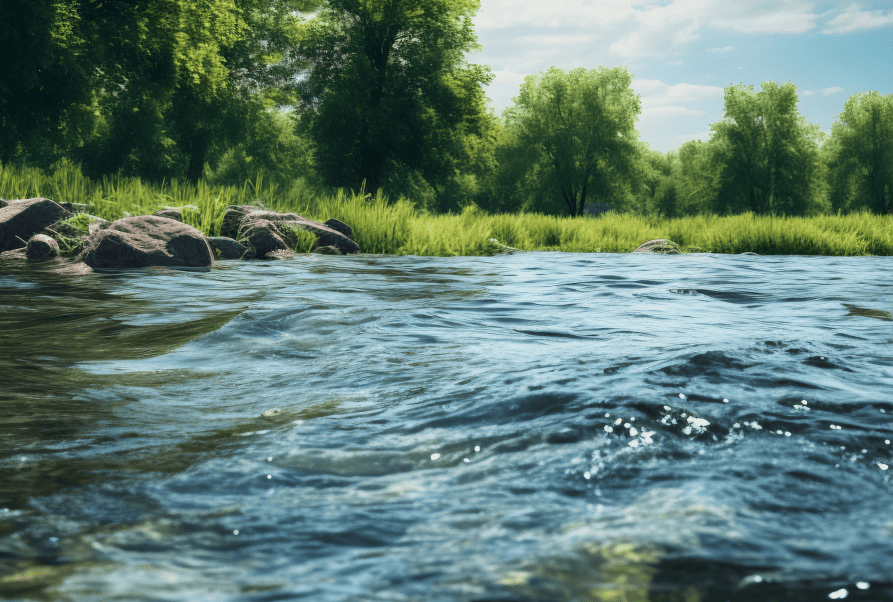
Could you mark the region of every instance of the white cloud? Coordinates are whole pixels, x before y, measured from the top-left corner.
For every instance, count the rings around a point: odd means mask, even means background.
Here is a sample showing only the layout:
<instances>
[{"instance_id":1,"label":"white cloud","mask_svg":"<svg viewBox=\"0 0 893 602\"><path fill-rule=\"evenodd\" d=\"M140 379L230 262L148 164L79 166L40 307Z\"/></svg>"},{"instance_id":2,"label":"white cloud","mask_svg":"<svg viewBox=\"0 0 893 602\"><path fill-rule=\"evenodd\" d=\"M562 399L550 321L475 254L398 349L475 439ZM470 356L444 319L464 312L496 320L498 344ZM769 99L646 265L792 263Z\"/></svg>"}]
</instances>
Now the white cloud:
<instances>
[{"instance_id":1,"label":"white cloud","mask_svg":"<svg viewBox=\"0 0 893 602\"><path fill-rule=\"evenodd\" d=\"M885 12L880 10L870 11L862 11L857 5L853 4L842 11L826 24L826 28L821 32L825 34L841 34L857 31L882 28L883 27L893 25L893 11L889 11Z\"/></svg>"},{"instance_id":2,"label":"white cloud","mask_svg":"<svg viewBox=\"0 0 893 602\"><path fill-rule=\"evenodd\" d=\"M708 48L708 52L728 52L734 50L734 47L730 46L719 48L720 47L709 49Z\"/></svg>"},{"instance_id":3,"label":"white cloud","mask_svg":"<svg viewBox=\"0 0 893 602\"><path fill-rule=\"evenodd\" d=\"M830 88L825 88L820 91L826 96L844 91L844 89L840 87L828 87Z\"/></svg>"},{"instance_id":4,"label":"white cloud","mask_svg":"<svg viewBox=\"0 0 893 602\"><path fill-rule=\"evenodd\" d=\"M709 19L708 24L716 29L729 29L749 34L768 33L797 34L806 32L814 28L819 15L813 12L812 3L799 0L787 0L780 2L776 0L741 0L735 3L715 2L713 7L715 16Z\"/></svg>"},{"instance_id":5,"label":"white cloud","mask_svg":"<svg viewBox=\"0 0 893 602\"><path fill-rule=\"evenodd\" d=\"M722 99L725 90L721 87L687 84L670 85L658 80L634 79L631 86L641 97L643 109L665 106L677 106L688 103L714 99Z\"/></svg>"},{"instance_id":6,"label":"white cloud","mask_svg":"<svg viewBox=\"0 0 893 602\"><path fill-rule=\"evenodd\" d=\"M680 106L659 106L655 107L643 108L639 118L644 119L655 117L659 118L688 116L698 116L706 114L703 110L691 109Z\"/></svg>"},{"instance_id":7,"label":"white cloud","mask_svg":"<svg viewBox=\"0 0 893 602\"><path fill-rule=\"evenodd\" d=\"M800 93L803 96L813 96L814 94L814 92L809 90L805 90Z\"/></svg>"}]
</instances>

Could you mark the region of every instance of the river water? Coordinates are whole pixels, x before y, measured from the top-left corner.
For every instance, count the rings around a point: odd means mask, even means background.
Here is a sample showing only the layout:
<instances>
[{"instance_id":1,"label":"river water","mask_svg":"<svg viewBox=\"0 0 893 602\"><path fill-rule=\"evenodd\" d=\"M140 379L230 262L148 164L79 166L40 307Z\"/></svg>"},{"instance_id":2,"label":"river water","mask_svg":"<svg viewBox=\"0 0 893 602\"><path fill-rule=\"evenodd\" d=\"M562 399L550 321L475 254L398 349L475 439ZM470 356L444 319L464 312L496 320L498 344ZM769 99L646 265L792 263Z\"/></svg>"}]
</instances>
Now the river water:
<instances>
[{"instance_id":1,"label":"river water","mask_svg":"<svg viewBox=\"0 0 893 602\"><path fill-rule=\"evenodd\" d=\"M893 600L893 294L891 258L857 258L691 255L522 253L489 258L349 257L301 256L284 262L219 262L209 271L156 270L60 274L55 264L0 263L0 598L51 600L558 601Z\"/></svg>"}]
</instances>

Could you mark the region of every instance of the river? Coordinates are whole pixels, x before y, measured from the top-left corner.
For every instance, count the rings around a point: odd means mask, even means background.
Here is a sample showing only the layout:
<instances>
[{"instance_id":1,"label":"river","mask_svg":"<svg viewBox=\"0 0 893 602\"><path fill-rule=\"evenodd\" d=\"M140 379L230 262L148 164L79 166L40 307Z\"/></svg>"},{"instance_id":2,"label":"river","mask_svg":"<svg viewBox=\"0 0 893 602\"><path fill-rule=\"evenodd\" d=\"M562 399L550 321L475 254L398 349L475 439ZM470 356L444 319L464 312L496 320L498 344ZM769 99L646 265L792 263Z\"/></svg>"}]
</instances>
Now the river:
<instances>
[{"instance_id":1,"label":"river","mask_svg":"<svg viewBox=\"0 0 893 602\"><path fill-rule=\"evenodd\" d=\"M55 264L0 263L0 599L99 600L531 602L593 600L654 601L893 600L893 259L884 257L786 257L772 256L521 253L487 258L354 257L300 256L288 261L217 263L210 271L160 270L59 273Z\"/></svg>"}]
</instances>

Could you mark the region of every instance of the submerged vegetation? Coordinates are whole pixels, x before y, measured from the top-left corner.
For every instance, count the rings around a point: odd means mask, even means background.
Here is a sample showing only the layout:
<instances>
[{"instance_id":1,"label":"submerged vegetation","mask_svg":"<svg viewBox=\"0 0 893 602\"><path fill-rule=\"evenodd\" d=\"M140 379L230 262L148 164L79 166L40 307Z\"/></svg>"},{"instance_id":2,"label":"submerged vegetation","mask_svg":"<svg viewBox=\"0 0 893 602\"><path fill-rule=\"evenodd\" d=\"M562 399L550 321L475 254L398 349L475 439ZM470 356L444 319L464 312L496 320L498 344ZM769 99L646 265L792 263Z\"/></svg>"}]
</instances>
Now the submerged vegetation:
<instances>
[{"instance_id":1,"label":"submerged vegetation","mask_svg":"<svg viewBox=\"0 0 893 602\"><path fill-rule=\"evenodd\" d=\"M313 194L299 185L286 190L259 178L240 187L209 184L203 180L194 185L174 181L157 185L146 184L139 179L120 176L94 181L84 176L75 166L61 164L48 175L39 169L0 165L0 198L23 198L43 196L66 202L86 203L92 214L109 220L171 207L181 208L185 221L209 235L219 234L225 206L235 204L255 204L272 210L293 212L320 221L335 217L351 225L357 243L366 253L444 256L494 254L504 245L520 250L551 250L573 252L629 252L647 240L666 238L676 242L688 251L772 254L853 256L858 255L893 255L893 216L862 213L808 217L786 217L748 213L732 216L701 215L675 218L607 212L597 217L571 217L522 212L492 215L472 205L457 213L434 214L402 198L392 202L380 191L374 196L340 189L331 194ZM84 229L89 223L82 218L73 218L71 227Z\"/></svg>"}]
</instances>

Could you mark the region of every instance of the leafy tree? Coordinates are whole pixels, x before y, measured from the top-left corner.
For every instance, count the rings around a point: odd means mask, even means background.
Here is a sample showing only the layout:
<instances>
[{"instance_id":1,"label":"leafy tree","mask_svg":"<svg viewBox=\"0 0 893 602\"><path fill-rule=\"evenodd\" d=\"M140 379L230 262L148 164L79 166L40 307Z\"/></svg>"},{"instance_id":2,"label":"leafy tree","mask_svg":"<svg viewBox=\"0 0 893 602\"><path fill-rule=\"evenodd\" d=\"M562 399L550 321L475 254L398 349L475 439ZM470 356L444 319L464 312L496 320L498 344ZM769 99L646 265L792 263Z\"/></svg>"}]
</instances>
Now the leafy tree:
<instances>
[{"instance_id":1,"label":"leafy tree","mask_svg":"<svg viewBox=\"0 0 893 602\"><path fill-rule=\"evenodd\" d=\"M719 186L712 209L718 213L738 213L746 211L792 215L803 215L816 208L818 191L820 133L816 126L807 123L798 113L796 86L789 82L780 86L774 82L765 82L760 93L742 85L725 88L725 120L710 126L714 133L710 142L717 164Z\"/></svg>"},{"instance_id":2,"label":"leafy tree","mask_svg":"<svg viewBox=\"0 0 893 602\"><path fill-rule=\"evenodd\" d=\"M866 209L878 214L888 212L893 208L893 128L893 95L882 96L876 91L851 96L837 122L833 125L831 136L825 147L832 208L846 210Z\"/></svg>"},{"instance_id":3,"label":"leafy tree","mask_svg":"<svg viewBox=\"0 0 893 602\"><path fill-rule=\"evenodd\" d=\"M89 32L78 9L78 3L72 0L3 0L0 4L0 129L0 162L19 157L40 163L51 162L66 140L79 134L77 126L83 125L83 112L71 120L70 110L73 106L90 104L92 91L91 64L96 57L96 48L88 43Z\"/></svg>"},{"instance_id":4,"label":"leafy tree","mask_svg":"<svg viewBox=\"0 0 893 602\"><path fill-rule=\"evenodd\" d=\"M681 146L676 155L678 162L674 164L672 173L676 191L676 202L677 212L682 215L694 215L710 211L715 203L717 185L717 175L716 162L714 150L711 144L698 140L694 140L685 143Z\"/></svg>"},{"instance_id":5,"label":"leafy tree","mask_svg":"<svg viewBox=\"0 0 893 602\"><path fill-rule=\"evenodd\" d=\"M481 136L490 122L481 85L489 82L488 69L466 63L463 53L477 47L470 17L478 10L479 0L329 0L304 30L304 39L297 49L297 56L309 66L300 89L302 119L315 145L316 163L324 180L332 186L356 186L365 181L366 191L373 194L392 174L416 172L434 187L449 179L470 160L466 136Z\"/></svg>"},{"instance_id":6,"label":"leafy tree","mask_svg":"<svg viewBox=\"0 0 893 602\"><path fill-rule=\"evenodd\" d=\"M633 183L639 149L635 125L640 109L639 100L630 87L632 76L624 68L587 70L580 68L567 72L553 67L543 74L526 78L514 107L506 111L507 128L512 132L516 153L515 160L525 166L525 178L532 178L538 194L563 204L571 216L581 215L587 201L604 202L610 206Z\"/></svg>"}]
</instances>

